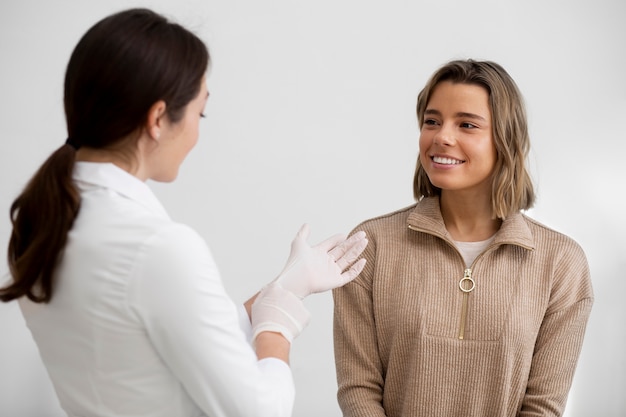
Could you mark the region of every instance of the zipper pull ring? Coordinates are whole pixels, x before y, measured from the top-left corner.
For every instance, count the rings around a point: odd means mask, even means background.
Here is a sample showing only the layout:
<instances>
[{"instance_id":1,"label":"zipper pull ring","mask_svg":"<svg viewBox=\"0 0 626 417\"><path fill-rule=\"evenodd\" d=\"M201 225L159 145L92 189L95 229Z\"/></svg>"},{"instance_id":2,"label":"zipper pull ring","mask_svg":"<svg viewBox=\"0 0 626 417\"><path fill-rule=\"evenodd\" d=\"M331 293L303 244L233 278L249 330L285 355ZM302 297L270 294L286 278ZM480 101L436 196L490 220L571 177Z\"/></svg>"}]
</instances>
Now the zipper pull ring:
<instances>
[{"instance_id":1,"label":"zipper pull ring","mask_svg":"<svg viewBox=\"0 0 626 417\"><path fill-rule=\"evenodd\" d=\"M475 281L472 279L471 274L471 269L466 269L464 273L464 277L459 281L459 287L462 292L467 293L468 293L474 290L476 285L475 286Z\"/></svg>"}]
</instances>

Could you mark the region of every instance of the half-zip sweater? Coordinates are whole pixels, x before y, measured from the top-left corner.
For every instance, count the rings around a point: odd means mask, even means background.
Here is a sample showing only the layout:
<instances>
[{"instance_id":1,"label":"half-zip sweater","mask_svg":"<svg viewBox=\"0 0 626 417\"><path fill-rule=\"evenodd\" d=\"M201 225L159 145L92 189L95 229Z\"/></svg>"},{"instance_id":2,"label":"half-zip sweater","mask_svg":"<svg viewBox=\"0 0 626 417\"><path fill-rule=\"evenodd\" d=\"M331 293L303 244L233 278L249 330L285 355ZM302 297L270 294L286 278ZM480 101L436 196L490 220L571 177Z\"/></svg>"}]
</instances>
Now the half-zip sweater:
<instances>
[{"instance_id":1,"label":"half-zip sweater","mask_svg":"<svg viewBox=\"0 0 626 417\"><path fill-rule=\"evenodd\" d=\"M437 197L431 197L404 209L366 221L354 229L367 232L369 243L363 255L368 261L359 277L344 287L334 290L334 334L339 403L345 417L362 416L412 417L495 416L560 416L563 412L582 345L584 333L593 302L593 295L587 260L581 247L572 239L543 225L519 212L505 219L490 245L467 267L444 225Z\"/></svg>"}]
</instances>

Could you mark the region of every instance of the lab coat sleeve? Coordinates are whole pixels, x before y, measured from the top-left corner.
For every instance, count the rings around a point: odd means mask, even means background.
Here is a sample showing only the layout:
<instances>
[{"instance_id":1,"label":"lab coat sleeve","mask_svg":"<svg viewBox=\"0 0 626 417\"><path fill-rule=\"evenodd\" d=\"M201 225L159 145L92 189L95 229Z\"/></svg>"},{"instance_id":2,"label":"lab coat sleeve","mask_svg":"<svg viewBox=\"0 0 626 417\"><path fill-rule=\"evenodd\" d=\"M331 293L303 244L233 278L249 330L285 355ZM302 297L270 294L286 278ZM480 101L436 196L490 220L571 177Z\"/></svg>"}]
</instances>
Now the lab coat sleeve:
<instances>
[{"instance_id":1,"label":"lab coat sleeve","mask_svg":"<svg viewBox=\"0 0 626 417\"><path fill-rule=\"evenodd\" d=\"M235 305L226 293L217 268L204 240L190 228L179 224L169 224L145 242L138 262L129 296L129 303L145 326L149 337L160 356L201 410L209 416L265 416L286 417L291 415L295 393L291 371L286 363L274 358L258 360L241 327L241 320Z\"/></svg>"}]
</instances>

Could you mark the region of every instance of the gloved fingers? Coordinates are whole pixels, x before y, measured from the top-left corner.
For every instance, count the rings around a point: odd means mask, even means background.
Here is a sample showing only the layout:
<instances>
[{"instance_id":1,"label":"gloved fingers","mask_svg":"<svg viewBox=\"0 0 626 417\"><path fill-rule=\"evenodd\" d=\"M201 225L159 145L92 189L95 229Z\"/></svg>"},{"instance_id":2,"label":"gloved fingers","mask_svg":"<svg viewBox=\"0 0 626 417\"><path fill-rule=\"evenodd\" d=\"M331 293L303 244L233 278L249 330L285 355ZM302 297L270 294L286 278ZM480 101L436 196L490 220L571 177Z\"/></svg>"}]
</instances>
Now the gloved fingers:
<instances>
[{"instance_id":1,"label":"gloved fingers","mask_svg":"<svg viewBox=\"0 0 626 417\"><path fill-rule=\"evenodd\" d=\"M306 241L308 238L310 231L309 225L305 223L300 228L291 243L290 249L290 253L283 272L290 268L298 257L301 252L307 247L310 247Z\"/></svg>"},{"instance_id":2,"label":"gloved fingers","mask_svg":"<svg viewBox=\"0 0 626 417\"><path fill-rule=\"evenodd\" d=\"M354 244L342 257L336 260L336 264L341 271L345 270L348 267L356 261L361 255L366 247L368 243L368 239L362 239Z\"/></svg>"},{"instance_id":3,"label":"gloved fingers","mask_svg":"<svg viewBox=\"0 0 626 417\"><path fill-rule=\"evenodd\" d=\"M336 260L342 257L348 251L349 251L354 244L364 239L365 237L365 232L360 231L347 238L340 242L337 242L335 246L328 249L329 254Z\"/></svg>"},{"instance_id":4,"label":"gloved fingers","mask_svg":"<svg viewBox=\"0 0 626 417\"><path fill-rule=\"evenodd\" d=\"M298 250L302 246L308 246L308 243L305 241L308 239L310 232L310 226L305 223L301 227L297 233L291 244L292 252Z\"/></svg>"},{"instance_id":5,"label":"gloved fingers","mask_svg":"<svg viewBox=\"0 0 626 417\"><path fill-rule=\"evenodd\" d=\"M342 286L348 283L357 277L362 271L366 263L366 259L361 259L355 263L347 270L341 274L341 282L339 286Z\"/></svg>"},{"instance_id":6,"label":"gloved fingers","mask_svg":"<svg viewBox=\"0 0 626 417\"><path fill-rule=\"evenodd\" d=\"M290 248L291 248L290 253L282 272L279 276L287 272L294 264L300 255L303 249L308 246L306 239L308 238L310 231L309 225L305 223L301 226L293 240L292 240Z\"/></svg>"},{"instance_id":7,"label":"gloved fingers","mask_svg":"<svg viewBox=\"0 0 626 417\"><path fill-rule=\"evenodd\" d=\"M315 246L316 249L319 249L325 252L328 252L342 244L346 240L347 236L344 234L337 234L332 236Z\"/></svg>"},{"instance_id":8,"label":"gloved fingers","mask_svg":"<svg viewBox=\"0 0 626 417\"><path fill-rule=\"evenodd\" d=\"M301 227L297 233L296 236L295 240L300 239L305 241L308 239L310 232L310 226L306 223L301 226Z\"/></svg>"},{"instance_id":9,"label":"gloved fingers","mask_svg":"<svg viewBox=\"0 0 626 417\"><path fill-rule=\"evenodd\" d=\"M329 255L335 260L340 270L344 269L357 259L361 254L367 245L368 241L365 236L366 236L365 232L359 231L349 238L329 251Z\"/></svg>"}]
</instances>

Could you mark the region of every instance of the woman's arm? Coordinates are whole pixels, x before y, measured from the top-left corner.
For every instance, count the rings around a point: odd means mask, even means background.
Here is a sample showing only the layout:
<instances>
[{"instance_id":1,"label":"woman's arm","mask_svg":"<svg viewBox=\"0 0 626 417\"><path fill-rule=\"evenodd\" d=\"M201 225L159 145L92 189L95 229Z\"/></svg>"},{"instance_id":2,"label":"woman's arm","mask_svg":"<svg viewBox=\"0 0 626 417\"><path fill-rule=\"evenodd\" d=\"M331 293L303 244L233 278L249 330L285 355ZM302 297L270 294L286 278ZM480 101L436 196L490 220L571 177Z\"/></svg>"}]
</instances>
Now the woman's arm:
<instances>
[{"instance_id":1,"label":"woman's arm","mask_svg":"<svg viewBox=\"0 0 626 417\"><path fill-rule=\"evenodd\" d=\"M592 304L592 298L586 298L563 310L553 313L545 317L540 330L534 353L526 391L521 409L518 415L520 417L550 416L557 417L563 414L568 395L581 349L585 330Z\"/></svg>"},{"instance_id":2,"label":"woman's arm","mask_svg":"<svg viewBox=\"0 0 626 417\"><path fill-rule=\"evenodd\" d=\"M362 256L368 261L359 277L344 287L338 288L333 291L334 306L334 344L336 368L338 384L338 401L344 417L385 417L385 412L382 404L384 385L382 364L378 353L372 295L372 281L374 273L375 259L375 244L371 240Z\"/></svg>"},{"instance_id":3,"label":"woman's arm","mask_svg":"<svg viewBox=\"0 0 626 417\"><path fill-rule=\"evenodd\" d=\"M555 267L554 283L549 306L538 333L524 400L519 413L518 417L543 416L561 416L564 410L583 342L583 338L593 302L593 296L588 266L585 255L579 246L572 242Z\"/></svg>"}]
</instances>

